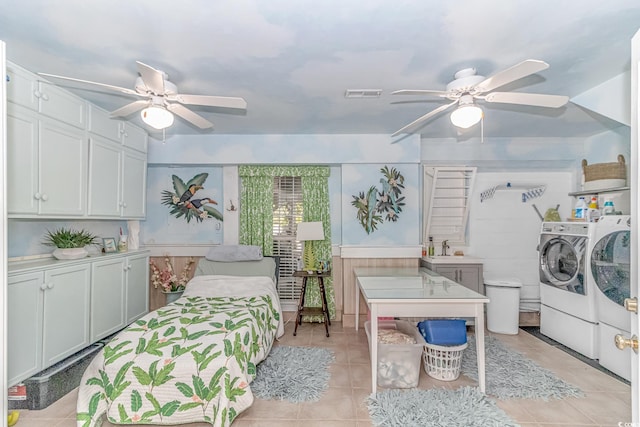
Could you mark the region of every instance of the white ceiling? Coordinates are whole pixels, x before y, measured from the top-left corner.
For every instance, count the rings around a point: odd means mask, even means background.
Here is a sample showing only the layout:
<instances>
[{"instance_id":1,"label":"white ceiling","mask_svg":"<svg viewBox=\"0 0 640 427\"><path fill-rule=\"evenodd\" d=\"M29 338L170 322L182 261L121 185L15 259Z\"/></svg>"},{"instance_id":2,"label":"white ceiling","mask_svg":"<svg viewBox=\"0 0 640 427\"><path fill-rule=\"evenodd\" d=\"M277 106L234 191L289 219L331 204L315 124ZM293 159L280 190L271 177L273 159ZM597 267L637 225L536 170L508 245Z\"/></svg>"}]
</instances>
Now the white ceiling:
<instances>
[{"instance_id":1,"label":"white ceiling","mask_svg":"<svg viewBox=\"0 0 640 427\"><path fill-rule=\"evenodd\" d=\"M166 72L182 93L245 97L248 107L246 114L229 114L202 107L192 108L214 123L214 130L202 131L181 121L168 130L167 137L178 134L308 134L391 133L444 103L435 99L393 96L389 92L400 89L444 89L456 71L473 66L486 77L528 58L547 61L551 68L499 89L575 96L630 69L630 39L640 26L640 3L636 0L536 0L359 0L225 0L56 0L5 0L0 3L0 39L7 43L7 59L32 71L50 73L132 88L136 75L136 59ZM585 136L616 128L621 124L571 104L558 110L511 105L485 104L484 137L540 137ZM455 137L462 139L479 135L479 127L459 136L448 120L448 113L441 113L420 130L424 138ZM84 90L77 93L110 110L123 106L132 99ZM344 99L345 89L382 89L383 93L379 99Z\"/></svg>"}]
</instances>

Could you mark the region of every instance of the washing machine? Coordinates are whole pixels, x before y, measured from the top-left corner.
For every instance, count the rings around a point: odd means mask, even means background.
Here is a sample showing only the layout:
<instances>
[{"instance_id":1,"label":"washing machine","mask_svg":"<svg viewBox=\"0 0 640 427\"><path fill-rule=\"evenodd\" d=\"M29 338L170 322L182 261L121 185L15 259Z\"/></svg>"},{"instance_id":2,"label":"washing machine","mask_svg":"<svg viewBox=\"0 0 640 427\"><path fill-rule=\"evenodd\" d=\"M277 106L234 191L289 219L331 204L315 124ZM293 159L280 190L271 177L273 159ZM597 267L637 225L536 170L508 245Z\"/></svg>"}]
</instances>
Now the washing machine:
<instances>
[{"instance_id":1,"label":"washing machine","mask_svg":"<svg viewBox=\"0 0 640 427\"><path fill-rule=\"evenodd\" d=\"M594 290L589 286L586 274L586 266L588 266L590 243L593 237L595 223L575 222L543 222L538 244L541 306L540 329L541 333L591 359L598 359L597 345L598 325Z\"/></svg>"},{"instance_id":2,"label":"washing machine","mask_svg":"<svg viewBox=\"0 0 640 427\"><path fill-rule=\"evenodd\" d=\"M617 333L629 338L631 327L631 315L624 307L624 300L630 297L630 216L626 215L606 216L601 217L595 227L593 238L591 244L589 268L587 270L587 279L595 290L596 304L596 310L598 318L598 346L599 362L603 367L628 380L631 376L631 356L629 350L618 350L614 344L614 338Z\"/></svg>"}]
</instances>

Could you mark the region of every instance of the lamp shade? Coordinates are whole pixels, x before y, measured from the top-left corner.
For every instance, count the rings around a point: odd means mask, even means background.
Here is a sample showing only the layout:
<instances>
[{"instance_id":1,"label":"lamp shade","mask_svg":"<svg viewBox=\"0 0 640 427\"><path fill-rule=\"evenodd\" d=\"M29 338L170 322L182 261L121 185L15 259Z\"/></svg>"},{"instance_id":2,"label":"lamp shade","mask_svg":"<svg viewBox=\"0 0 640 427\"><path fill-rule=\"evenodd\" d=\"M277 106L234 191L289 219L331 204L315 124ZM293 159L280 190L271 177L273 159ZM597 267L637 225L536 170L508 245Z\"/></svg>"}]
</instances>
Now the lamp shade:
<instances>
[{"instance_id":1,"label":"lamp shade","mask_svg":"<svg viewBox=\"0 0 640 427\"><path fill-rule=\"evenodd\" d=\"M153 105L146 108L141 111L141 117L144 122L150 126L156 129L161 130L166 128L172 125L174 121L174 117L172 113L163 107Z\"/></svg>"},{"instance_id":2,"label":"lamp shade","mask_svg":"<svg viewBox=\"0 0 640 427\"><path fill-rule=\"evenodd\" d=\"M456 110L452 112L450 118L452 123L457 127L466 129L476 124L481 120L483 116L483 112L481 108L475 105L471 104L469 105L463 105L459 106Z\"/></svg>"},{"instance_id":3,"label":"lamp shade","mask_svg":"<svg viewBox=\"0 0 640 427\"><path fill-rule=\"evenodd\" d=\"M320 222L302 222L297 224L296 240L301 241L324 240L323 224L319 221Z\"/></svg>"}]
</instances>

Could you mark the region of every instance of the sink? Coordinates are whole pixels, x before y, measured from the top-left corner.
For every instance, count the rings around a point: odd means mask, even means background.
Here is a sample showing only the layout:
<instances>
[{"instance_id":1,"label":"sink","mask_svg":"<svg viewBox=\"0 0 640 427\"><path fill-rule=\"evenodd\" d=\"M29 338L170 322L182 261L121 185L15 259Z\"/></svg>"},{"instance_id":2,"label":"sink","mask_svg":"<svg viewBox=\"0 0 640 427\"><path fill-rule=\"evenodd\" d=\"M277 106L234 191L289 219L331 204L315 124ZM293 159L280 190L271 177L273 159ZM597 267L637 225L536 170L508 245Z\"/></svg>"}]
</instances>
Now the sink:
<instances>
[{"instance_id":1,"label":"sink","mask_svg":"<svg viewBox=\"0 0 640 427\"><path fill-rule=\"evenodd\" d=\"M449 255L445 256L438 255L434 256L423 257L423 260L435 264L473 264L482 263L482 259L480 258L469 256L465 256Z\"/></svg>"}]
</instances>

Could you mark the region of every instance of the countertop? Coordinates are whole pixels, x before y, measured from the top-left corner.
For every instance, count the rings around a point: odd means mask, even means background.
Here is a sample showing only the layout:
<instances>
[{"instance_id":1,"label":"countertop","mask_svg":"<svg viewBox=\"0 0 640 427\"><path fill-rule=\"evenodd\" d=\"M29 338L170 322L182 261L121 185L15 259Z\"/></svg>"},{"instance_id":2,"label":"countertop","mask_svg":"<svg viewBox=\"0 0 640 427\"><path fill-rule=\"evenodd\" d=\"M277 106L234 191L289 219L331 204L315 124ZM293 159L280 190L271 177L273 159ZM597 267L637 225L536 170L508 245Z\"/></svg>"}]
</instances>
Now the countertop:
<instances>
[{"instance_id":1,"label":"countertop","mask_svg":"<svg viewBox=\"0 0 640 427\"><path fill-rule=\"evenodd\" d=\"M480 258L469 256L461 256L453 255L443 256L432 256L422 257L421 259L425 262L433 264L482 264L483 260Z\"/></svg>"}]
</instances>

